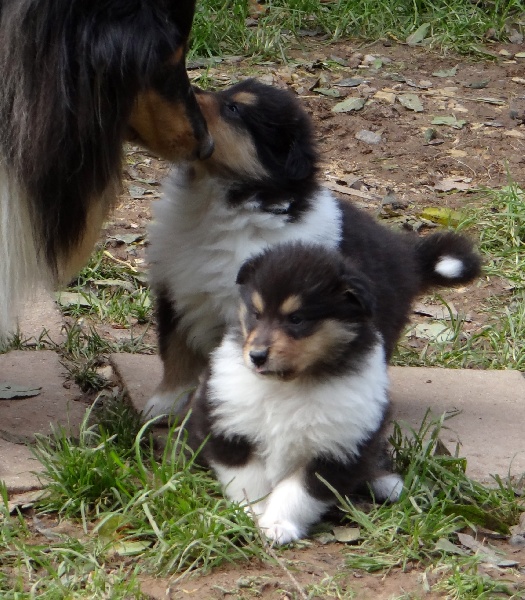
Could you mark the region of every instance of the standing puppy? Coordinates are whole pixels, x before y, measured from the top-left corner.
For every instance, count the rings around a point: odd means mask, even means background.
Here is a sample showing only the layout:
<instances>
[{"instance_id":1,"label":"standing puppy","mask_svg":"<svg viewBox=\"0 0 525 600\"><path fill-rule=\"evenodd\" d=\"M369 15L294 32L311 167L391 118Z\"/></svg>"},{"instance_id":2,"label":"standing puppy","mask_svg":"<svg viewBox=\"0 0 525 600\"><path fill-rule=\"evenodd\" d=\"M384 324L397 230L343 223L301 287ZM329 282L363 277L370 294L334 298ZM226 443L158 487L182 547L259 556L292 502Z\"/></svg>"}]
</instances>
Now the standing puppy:
<instances>
[{"instance_id":1,"label":"standing puppy","mask_svg":"<svg viewBox=\"0 0 525 600\"><path fill-rule=\"evenodd\" d=\"M154 208L154 220L150 232L150 281L156 296L159 343L164 372L160 386L145 408L146 416L182 412L191 389L208 360L209 353L219 344L226 326L237 321L237 291L234 284L239 269L246 259L276 244L293 241L319 245L320 250L338 250L372 281L377 315L382 316L380 330L383 339L385 356L389 359L399 336L408 319L412 300L434 286L465 284L479 274L480 261L467 238L453 233L438 233L424 238L392 231L350 203L340 201L318 181L311 122L293 94L248 79L227 90L216 93L198 93L197 98L215 142L215 152L210 158L186 164L176 170L168 183L164 198Z\"/></svg>"},{"instance_id":2,"label":"standing puppy","mask_svg":"<svg viewBox=\"0 0 525 600\"><path fill-rule=\"evenodd\" d=\"M241 290L240 325L230 329L217 349L212 353L209 374L197 390L188 424L190 443L195 449L204 444L200 458L213 469L231 501L250 504L260 526L268 537L278 543L286 543L301 538L335 501L334 493L317 477L322 477L341 494L348 495L368 482L378 500L396 500L402 489L401 477L385 470L385 442L382 434L388 415L388 382L385 344L382 333L387 330L388 316L377 309L375 284L357 264L334 251L319 246L296 243L278 245L251 259L242 266L237 279Z\"/></svg>"},{"instance_id":3,"label":"standing puppy","mask_svg":"<svg viewBox=\"0 0 525 600\"><path fill-rule=\"evenodd\" d=\"M213 145L189 82L185 67L185 54L193 17L195 0L3 0L0 4L0 70L2 77L0 92L0 339L12 328L21 303L36 288L42 285L49 288L65 283L83 265L97 240L102 223L116 199L120 182L122 145L125 138L135 139L169 160L204 158L211 153Z\"/></svg>"}]
</instances>

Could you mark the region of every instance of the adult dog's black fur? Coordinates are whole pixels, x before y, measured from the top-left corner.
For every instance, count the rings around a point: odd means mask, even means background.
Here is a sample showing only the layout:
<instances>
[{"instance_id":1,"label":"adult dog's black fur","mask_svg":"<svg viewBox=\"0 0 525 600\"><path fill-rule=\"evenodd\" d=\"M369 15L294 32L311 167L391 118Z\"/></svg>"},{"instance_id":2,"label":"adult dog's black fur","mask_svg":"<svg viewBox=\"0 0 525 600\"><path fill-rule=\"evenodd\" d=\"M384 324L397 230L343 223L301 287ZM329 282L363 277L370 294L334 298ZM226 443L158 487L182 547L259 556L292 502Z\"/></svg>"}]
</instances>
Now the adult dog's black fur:
<instances>
[{"instance_id":1,"label":"adult dog's black fur","mask_svg":"<svg viewBox=\"0 0 525 600\"><path fill-rule=\"evenodd\" d=\"M227 325L237 321L237 293L234 283L239 269L245 260L270 246L284 242L297 241L339 251L350 258L372 283L375 302L374 316L376 329L381 333L388 359L409 316L411 304L415 297L433 287L468 283L479 273L480 260L466 237L450 232L440 232L423 238L390 230L350 203L341 201L319 183L312 128L308 116L291 93L248 80L218 93L198 93L197 98L215 142L215 153L209 158L184 165L174 172L163 199L156 207L156 218L151 229L151 282L157 298L159 345L164 366L163 382L144 410L152 415L181 410L190 388L207 362L209 352L218 345Z\"/></svg>"},{"instance_id":2,"label":"adult dog's black fur","mask_svg":"<svg viewBox=\"0 0 525 600\"><path fill-rule=\"evenodd\" d=\"M55 285L66 280L82 265L92 249L102 222L116 197L121 168L121 148L125 137L135 139L166 158L174 160L208 156L212 150L212 142L192 91L185 67L185 54L193 17L195 0L3 0L0 4L0 72L2 76L0 91L0 337L11 327L20 303L37 283Z\"/></svg>"}]
</instances>

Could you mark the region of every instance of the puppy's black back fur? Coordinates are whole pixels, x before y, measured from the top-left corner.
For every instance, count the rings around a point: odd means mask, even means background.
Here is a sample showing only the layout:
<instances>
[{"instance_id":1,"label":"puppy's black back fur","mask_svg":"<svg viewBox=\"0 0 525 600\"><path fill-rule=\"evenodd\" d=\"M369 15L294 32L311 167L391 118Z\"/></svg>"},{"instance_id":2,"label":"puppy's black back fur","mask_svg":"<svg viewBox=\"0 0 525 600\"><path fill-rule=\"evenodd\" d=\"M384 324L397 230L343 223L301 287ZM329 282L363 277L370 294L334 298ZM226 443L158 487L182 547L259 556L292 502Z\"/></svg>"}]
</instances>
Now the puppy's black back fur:
<instances>
[{"instance_id":1,"label":"puppy's black back fur","mask_svg":"<svg viewBox=\"0 0 525 600\"><path fill-rule=\"evenodd\" d=\"M214 155L177 172L151 235L152 286L163 300L163 315L171 310L170 327L159 328L160 348L169 348L169 339L174 340L173 345L187 345L205 358L217 341L215 337L196 347L195 339L206 338L200 329L204 322L193 309L193 305L217 316L213 323L206 323L206 332L221 332L236 317L231 308L235 303L236 294L232 281L242 262L268 246L295 240L340 252L370 284L375 299L374 325L383 336L387 358L391 356L396 342L409 317L411 303L416 296L435 286L465 284L480 272L480 260L467 237L450 232L421 237L388 229L368 213L337 198L319 183L316 150L310 119L292 93L251 80L247 80L219 92L201 92L197 97L210 131L216 142ZM189 381L172 353L163 352L164 376L159 391L147 405L153 412L170 403L169 396L179 397L179 388L188 387ZM305 255L287 257L283 252L281 263L272 277L274 294L279 290L278 277L286 278L286 262L290 261L292 270L305 262ZM197 258L208 265L213 263L219 257L212 287L206 277L195 290ZM174 243L178 254L188 258L175 264L173 260ZM198 204L204 217L196 224L194 207ZM187 221L194 224L189 234ZM184 328L175 324L185 320ZM216 246L220 252L211 254ZM192 286L185 283L191 277Z\"/></svg>"}]
</instances>

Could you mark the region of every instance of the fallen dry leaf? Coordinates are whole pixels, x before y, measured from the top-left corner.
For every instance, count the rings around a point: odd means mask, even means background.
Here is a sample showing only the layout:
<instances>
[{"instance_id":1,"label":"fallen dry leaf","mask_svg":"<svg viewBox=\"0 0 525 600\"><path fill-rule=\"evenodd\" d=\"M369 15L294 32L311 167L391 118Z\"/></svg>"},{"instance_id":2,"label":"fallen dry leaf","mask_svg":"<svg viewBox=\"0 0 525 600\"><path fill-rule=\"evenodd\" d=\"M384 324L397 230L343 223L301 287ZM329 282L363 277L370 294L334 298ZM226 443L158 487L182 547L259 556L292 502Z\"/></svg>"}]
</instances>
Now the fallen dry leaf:
<instances>
[{"instance_id":1,"label":"fallen dry leaf","mask_svg":"<svg viewBox=\"0 0 525 600\"><path fill-rule=\"evenodd\" d=\"M352 97L338 103L332 107L332 112L341 113L361 110L364 106L366 102L366 99L361 97Z\"/></svg>"}]
</instances>

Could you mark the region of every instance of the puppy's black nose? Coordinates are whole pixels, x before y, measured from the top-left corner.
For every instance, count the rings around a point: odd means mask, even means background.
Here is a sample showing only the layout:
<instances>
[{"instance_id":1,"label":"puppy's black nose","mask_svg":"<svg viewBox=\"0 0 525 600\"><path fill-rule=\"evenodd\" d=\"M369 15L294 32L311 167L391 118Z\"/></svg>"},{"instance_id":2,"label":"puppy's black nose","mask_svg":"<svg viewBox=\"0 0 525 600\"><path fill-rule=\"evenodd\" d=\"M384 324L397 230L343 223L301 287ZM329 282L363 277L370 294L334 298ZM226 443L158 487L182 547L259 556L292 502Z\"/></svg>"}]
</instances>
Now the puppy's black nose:
<instances>
[{"instance_id":1,"label":"puppy's black nose","mask_svg":"<svg viewBox=\"0 0 525 600\"><path fill-rule=\"evenodd\" d=\"M259 350L253 350L248 353L252 362L257 368L263 366L267 359L269 354L269 348Z\"/></svg>"}]
</instances>

